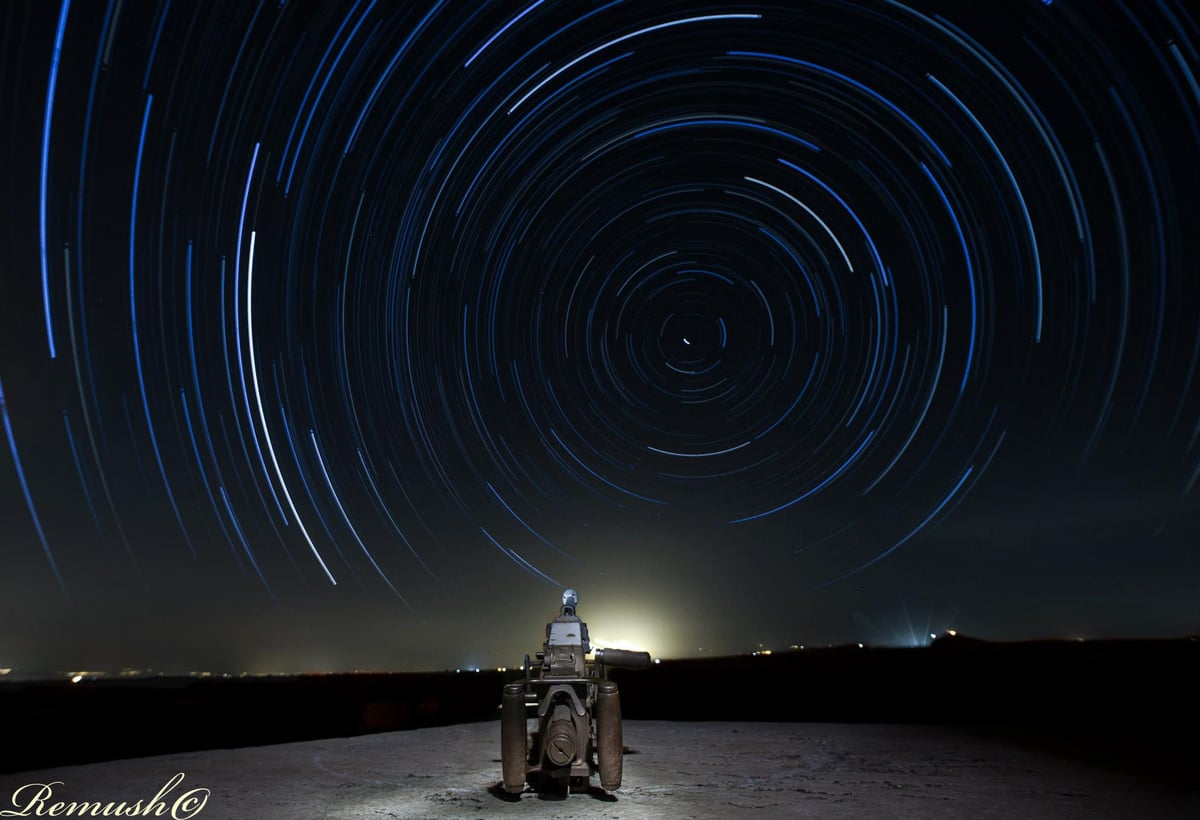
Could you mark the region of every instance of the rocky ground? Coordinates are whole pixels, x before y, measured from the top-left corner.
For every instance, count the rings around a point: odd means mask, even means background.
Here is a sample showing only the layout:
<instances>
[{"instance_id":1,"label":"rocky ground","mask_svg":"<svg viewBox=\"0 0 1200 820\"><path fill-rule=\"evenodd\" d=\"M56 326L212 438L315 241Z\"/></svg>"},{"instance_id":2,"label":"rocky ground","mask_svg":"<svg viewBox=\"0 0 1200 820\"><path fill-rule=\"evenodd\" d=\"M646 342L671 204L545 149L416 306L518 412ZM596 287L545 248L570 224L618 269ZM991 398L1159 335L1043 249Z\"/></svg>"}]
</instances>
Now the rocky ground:
<instances>
[{"instance_id":1,"label":"rocky ground","mask_svg":"<svg viewBox=\"0 0 1200 820\"><path fill-rule=\"evenodd\" d=\"M500 788L499 722L491 722L261 747L169 755L0 776L0 816L48 816L57 801L66 803L57 816L68 816L71 802L141 802L142 815L201 819L533 817L556 818L737 818L743 817L1036 818L1200 818L1200 777L1194 785L1104 769L1022 744L952 728L814 723L693 723L626 720L624 783L614 795L593 787L563 799L534 794L508 795ZM169 786L158 815L156 795Z\"/></svg>"}]
</instances>

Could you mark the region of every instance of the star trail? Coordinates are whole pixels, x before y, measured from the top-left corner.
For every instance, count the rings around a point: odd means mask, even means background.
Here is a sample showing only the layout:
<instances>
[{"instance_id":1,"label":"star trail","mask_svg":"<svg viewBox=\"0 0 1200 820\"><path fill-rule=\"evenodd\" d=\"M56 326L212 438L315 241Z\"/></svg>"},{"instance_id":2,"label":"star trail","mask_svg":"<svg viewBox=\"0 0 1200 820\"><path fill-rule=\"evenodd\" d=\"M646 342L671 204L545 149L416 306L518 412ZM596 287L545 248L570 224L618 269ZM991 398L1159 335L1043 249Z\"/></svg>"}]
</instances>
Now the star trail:
<instances>
[{"instance_id":1,"label":"star trail","mask_svg":"<svg viewBox=\"0 0 1200 820\"><path fill-rule=\"evenodd\" d=\"M1185 635L1200 628L1200 238L1200 25L1185 2L806 0L798 3L642 2L79 2L7 3L0 36L6 252L0 264L0 523L1 667L52 669L80 666L312 670L512 664L530 637L507 623L539 622L563 585L583 590L592 621L609 619L660 654L861 640L860 627L901 609L952 612L956 629L987 637Z\"/></svg>"}]
</instances>

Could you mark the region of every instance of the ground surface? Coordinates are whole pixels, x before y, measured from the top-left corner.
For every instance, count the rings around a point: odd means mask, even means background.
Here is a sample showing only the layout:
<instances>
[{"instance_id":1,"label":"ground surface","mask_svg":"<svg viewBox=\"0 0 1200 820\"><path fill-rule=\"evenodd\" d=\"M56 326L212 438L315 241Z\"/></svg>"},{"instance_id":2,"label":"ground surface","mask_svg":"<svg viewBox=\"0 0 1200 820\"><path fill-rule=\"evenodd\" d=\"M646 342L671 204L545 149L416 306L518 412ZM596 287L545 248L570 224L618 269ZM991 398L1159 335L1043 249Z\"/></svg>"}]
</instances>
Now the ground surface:
<instances>
[{"instance_id":1,"label":"ground surface","mask_svg":"<svg viewBox=\"0 0 1200 820\"><path fill-rule=\"evenodd\" d=\"M499 722L491 722L253 748L178 754L0 776L0 815L46 816L56 801L142 802L143 810L177 773L185 775L165 796L163 817L203 819L530 817L577 818L904 817L1091 818L1200 817L1200 777L1194 788L1096 768L1045 752L947 728L889 725L626 722L624 781L620 791L609 796L597 788L559 800L532 794L508 796L500 789ZM34 801L38 788L23 785L62 781L42 803Z\"/></svg>"}]
</instances>

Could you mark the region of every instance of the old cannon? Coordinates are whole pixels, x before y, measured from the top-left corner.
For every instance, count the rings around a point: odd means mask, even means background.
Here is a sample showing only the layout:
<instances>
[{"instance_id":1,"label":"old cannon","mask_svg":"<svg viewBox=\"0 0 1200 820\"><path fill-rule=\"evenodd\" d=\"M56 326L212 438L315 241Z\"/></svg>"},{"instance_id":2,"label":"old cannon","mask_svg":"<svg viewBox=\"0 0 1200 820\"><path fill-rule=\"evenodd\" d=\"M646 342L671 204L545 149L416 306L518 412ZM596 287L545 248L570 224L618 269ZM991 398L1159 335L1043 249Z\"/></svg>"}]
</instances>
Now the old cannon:
<instances>
[{"instance_id":1,"label":"old cannon","mask_svg":"<svg viewBox=\"0 0 1200 820\"><path fill-rule=\"evenodd\" d=\"M590 663L586 657L591 651L586 624L575 614L579 596L573 588L563 592L561 613L547 624L543 650L536 653L536 666L526 655L523 679L504 685L501 712L501 740L503 787L509 793L521 793L528 784L538 791L568 795L572 786L585 789L592 774L598 775L600 787L611 792L621 785L623 753L622 718L617 684L605 678L607 667L644 668L651 666L650 653L597 648Z\"/></svg>"}]
</instances>

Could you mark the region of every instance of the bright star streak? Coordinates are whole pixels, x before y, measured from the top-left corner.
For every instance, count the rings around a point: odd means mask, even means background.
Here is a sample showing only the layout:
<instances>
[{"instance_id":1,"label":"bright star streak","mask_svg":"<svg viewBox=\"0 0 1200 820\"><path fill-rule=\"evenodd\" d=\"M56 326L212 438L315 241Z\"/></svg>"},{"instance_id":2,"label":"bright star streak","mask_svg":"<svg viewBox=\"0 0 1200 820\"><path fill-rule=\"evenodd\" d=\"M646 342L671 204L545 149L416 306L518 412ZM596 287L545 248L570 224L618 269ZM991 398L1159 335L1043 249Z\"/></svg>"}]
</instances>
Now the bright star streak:
<instances>
[{"instance_id":1,"label":"bright star streak","mask_svg":"<svg viewBox=\"0 0 1200 820\"><path fill-rule=\"evenodd\" d=\"M66 588L46 538L27 483L17 447L16 440L11 425L2 382L0 384L0 411L14 464L22 490L24 498L32 519L44 552L61 591L66 595Z\"/></svg>"},{"instance_id":2,"label":"bright star streak","mask_svg":"<svg viewBox=\"0 0 1200 820\"><path fill-rule=\"evenodd\" d=\"M45 105L42 141L39 221L39 237L41 257L41 267L44 310L50 357L56 359L56 351L50 305L47 248L46 205L48 181L48 168L52 117L59 65L69 6L69 0L64 0L59 18L52 58Z\"/></svg>"},{"instance_id":3,"label":"bright star streak","mask_svg":"<svg viewBox=\"0 0 1200 820\"><path fill-rule=\"evenodd\" d=\"M507 557L512 560L528 572L537 575L556 586L562 585L531 564L514 551L501 545L495 538L482 527L479 527L480 530L490 542L494 545Z\"/></svg>"},{"instance_id":4,"label":"bright star streak","mask_svg":"<svg viewBox=\"0 0 1200 820\"><path fill-rule=\"evenodd\" d=\"M234 293L237 300L240 289L242 239L244 235L245 217L253 178L261 143L256 143L246 181L239 220L237 237L237 251L234 268ZM237 341L238 371L240 386L247 417L252 417L249 395L246 386L244 359L241 346L241 314L235 304L234 319L235 337ZM268 480L267 484L285 527L288 522L273 482ZM265 474L267 469L257 434L251 425L251 436L259 462Z\"/></svg>"},{"instance_id":5,"label":"bright star streak","mask_svg":"<svg viewBox=\"0 0 1200 820\"><path fill-rule=\"evenodd\" d=\"M397 597L412 609L407 600L395 587L387 576L379 566L359 535L344 507L328 473L320 448L315 435L315 431L310 430L310 437L324 478L344 521L358 544L378 574Z\"/></svg>"},{"instance_id":6,"label":"bright star streak","mask_svg":"<svg viewBox=\"0 0 1200 820\"><path fill-rule=\"evenodd\" d=\"M742 443L722 450L703 453L683 453L670 451L657 448L647 445L647 449L660 454L678 457L693 458L701 458L721 455L733 452L749 445L751 441L746 441Z\"/></svg>"},{"instance_id":7,"label":"bright star streak","mask_svg":"<svg viewBox=\"0 0 1200 820\"><path fill-rule=\"evenodd\" d=\"M153 99L153 95L147 95L133 178L129 236L129 302L133 349L140 393L148 430L157 465L171 506L191 554L196 555L190 536L182 520L165 468L152 419L142 363L138 328L136 302L135 254L136 245L135 238L137 216L137 203L145 141Z\"/></svg>"},{"instance_id":8,"label":"bright star streak","mask_svg":"<svg viewBox=\"0 0 1200 820\"><path fill-rule=\"evenodd\" d=\"M690 23L724 19L761 19L761 14L728 14L726 15L711 15L688 18L647 27L611 40L595 48L572 60L545 78L519 99L507 112L511 114L536 92L567 70L591 56L603 50L637 36L651 32Z\"/></svg>"},{"instance_id":9,"label":"bright star streak","mask_svg":"<svg viewBox=\"0 0 1200 820\"><path fill-rule=\"evenodd\" d=\"M848 270L852 273L854 269L849 257L841 243L829 227L814 211L791 194L767 182L746 176L746 180L766 187L782 195L804 210L817 221L837 247L843 258Z\"/></svg>"},{"instance_id":10,"label":"bright star streak","mask_svg":"<svg viewBox=\"0 0 1200 820\"><path fill-rule=\"evenodd\" d=\"M496 40L515 24L543 3L545 0L536 0L536 1L512 19L502 27L491 37L464 63L464 67L468 67L474 60Z\"/></svg>"},{"instance_id":11,"label":"bright star streak","mask_svg":"<svg viewBox=\"0 0 1200 820\"><path fill-rule=\"evenodd\" d=\"M754 515L730 521L732 525L762 518L773 514L792 506L818 492L841 475L855 461L875 435L875 431L871 431L858 448L838 469L819 484L806 492L795 498L770 510Z\"/></svg>"},{"instance_id":12,"label":"bright star streak","mask_svg":"<svg viewBox=\"0 0 1200 820\"><path fill-rule=\"evenodd\" d=\"M336 581L314 544L305 525L296 508L287 484L284 478L277 459L266 420L261 397L257 369L253 325L253 303L252 298L256 231L251 231L247 269L246 308L247 332L247 344L250 356L251 374L261 427L276 475L292 514L312 552L331 583L336 585Z\"/></svg>"}]
</instances>

